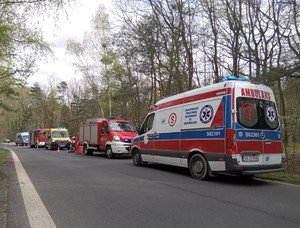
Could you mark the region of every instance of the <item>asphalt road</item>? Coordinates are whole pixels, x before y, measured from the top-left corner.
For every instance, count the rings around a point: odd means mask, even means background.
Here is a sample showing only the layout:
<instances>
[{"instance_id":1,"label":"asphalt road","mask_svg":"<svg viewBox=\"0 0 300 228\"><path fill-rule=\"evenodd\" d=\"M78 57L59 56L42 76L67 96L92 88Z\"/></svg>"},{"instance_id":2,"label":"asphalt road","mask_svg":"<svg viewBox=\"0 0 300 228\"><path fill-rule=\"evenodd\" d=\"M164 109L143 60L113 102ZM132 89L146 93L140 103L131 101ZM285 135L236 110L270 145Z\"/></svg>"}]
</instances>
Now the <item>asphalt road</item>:
<instances>
[{"instance_id":1,"label":"asphalt road","mask_svg":"<svg viewBox=\"0 0 300 228\"><path fill-rule=\"evenodd\" d=\"M292 185L263 181L256 179L249 181L242 181L239 177L229 176L221 176L208 181L198 181L191 178L188 170L174 167L159 165L150 165L146 167L135 167L130 158L124 158L108 159L103 155L85 156L81 154L73 154L64 149L60 153L43 149L36 150L25 147L10 146L9 149L13 150L19 159L45 207L57 227L231 227L269 227L300 227L300 187ZM28 216L37 216L28 214L28 208L24 202L32 202L23 200L22 189L28 183L20 183L16 171L12 157L10 156L7 169L8 177L8 203L5 223L7 227L30 227Z\"/></svg>"}]
</instances>

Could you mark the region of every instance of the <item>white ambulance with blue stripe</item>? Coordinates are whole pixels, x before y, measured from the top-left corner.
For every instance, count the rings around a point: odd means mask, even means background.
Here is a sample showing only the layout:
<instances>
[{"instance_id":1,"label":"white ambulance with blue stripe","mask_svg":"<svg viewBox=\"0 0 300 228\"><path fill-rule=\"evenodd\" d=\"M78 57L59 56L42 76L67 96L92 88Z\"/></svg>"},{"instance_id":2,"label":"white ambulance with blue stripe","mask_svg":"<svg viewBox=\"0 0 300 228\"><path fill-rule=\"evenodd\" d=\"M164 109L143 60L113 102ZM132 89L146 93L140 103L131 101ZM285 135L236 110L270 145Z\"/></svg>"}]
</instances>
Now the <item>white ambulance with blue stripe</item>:
<instances>
[{"instance_id":1,"label":"white ambulance with blue stripe","mask_svg":"<svg viewBox=\"0 0 300 228\"><path fill-rule=\"evenodd\" d=\"M229 173L235 173L251 177L258 173L273 172L283 170L283 158L281 132L274 94L269 87L246 79L233 76L228 76L223 82L189 91L160 100L151 108L140 128L138 135L134 138L131 149L131 153L134 165L138 166L149 163L157 163L188 168L192 176L197 179L206 179L214 173L222 172Z\"/></svg>"}]
</instances>

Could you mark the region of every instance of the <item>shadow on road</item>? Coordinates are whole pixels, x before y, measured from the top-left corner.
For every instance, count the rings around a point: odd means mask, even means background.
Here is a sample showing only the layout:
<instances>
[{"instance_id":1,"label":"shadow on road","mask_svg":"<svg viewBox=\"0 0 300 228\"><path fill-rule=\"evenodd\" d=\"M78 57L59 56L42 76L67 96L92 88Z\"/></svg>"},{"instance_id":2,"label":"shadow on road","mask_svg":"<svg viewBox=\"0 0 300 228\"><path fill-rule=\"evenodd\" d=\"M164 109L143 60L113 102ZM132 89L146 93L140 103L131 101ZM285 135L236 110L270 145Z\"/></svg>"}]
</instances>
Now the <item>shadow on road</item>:
<instances>
[{"instance_id":1,"label":"shadow on road","mask_svg":"<svg viewBox=\"0 0 300 228\"><path fill-rule=\"evenodd\" d=\"M255 178L249 179L249 178L238 175L232 174L225 174L221 173L223 174L216 174L208 180L210 182L226 184L234 185L247 186L247 185L252 186L266 186L274 184L274 183L267 181L262 180L254 177ZM153 169L165 172L171 173L182 176L186 176L188 178L192 178L188 169L186 168L157 164L149 164L144 167L150 168L148 169ZM196 179L195 179L195 181L201 181Z\"/></svg>"}]
</instances>

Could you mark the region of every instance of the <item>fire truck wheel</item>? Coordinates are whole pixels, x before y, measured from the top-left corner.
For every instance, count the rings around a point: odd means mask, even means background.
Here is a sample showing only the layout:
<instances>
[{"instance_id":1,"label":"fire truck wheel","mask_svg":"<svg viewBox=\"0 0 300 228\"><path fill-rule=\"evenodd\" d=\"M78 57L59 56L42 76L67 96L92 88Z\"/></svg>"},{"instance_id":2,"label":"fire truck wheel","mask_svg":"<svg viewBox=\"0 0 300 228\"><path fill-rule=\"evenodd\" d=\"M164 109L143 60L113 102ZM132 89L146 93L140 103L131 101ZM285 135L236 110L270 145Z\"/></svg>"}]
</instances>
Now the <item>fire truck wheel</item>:
<instances>
[{"instance_id":1,"label":"fire truck wheel","mask_svg":"<svg viewBox=\"0 0 300 228\"><path fill-rule=\"evenodd\" d=\"M93 155L93 150L89 149L88 149L86 145L84 145L84 154L88 156Z\"/></svg>"},{"instance_id":2,"label":"fire truck wheel","mask_svg":"<svg viewBox=\"0 0 300 228\"><path fill-rule=\"evenodd\" d=\"M189 162L189 169L191 174L193 178L197 179L202 180L208 179L209 175L209 169L208 164L205 158L200 154L194 154L191 158Z\"/></svg>"},{"instance_id":3,"label":"fire truck wheel","mask_svg":"<svg viewBox=\"0 0 300 228\"><path fill-rule=\"evenodd\" d=\"M143 164L142 159L140 153L138 149L135 149L132 153L133 164L136 166L141 166Z\"/></svg>"},{"instance_id":4,"label":"fire truck wheel","mask_svg":"<svg viewBox=\"0 0 300 228\"><path fill-rule=\"evenodd\" d=\"M110 146L109 145L106 149L106 154L108 158L112 159L114 156L114 155Z\"/></svg>"}]
</instances>

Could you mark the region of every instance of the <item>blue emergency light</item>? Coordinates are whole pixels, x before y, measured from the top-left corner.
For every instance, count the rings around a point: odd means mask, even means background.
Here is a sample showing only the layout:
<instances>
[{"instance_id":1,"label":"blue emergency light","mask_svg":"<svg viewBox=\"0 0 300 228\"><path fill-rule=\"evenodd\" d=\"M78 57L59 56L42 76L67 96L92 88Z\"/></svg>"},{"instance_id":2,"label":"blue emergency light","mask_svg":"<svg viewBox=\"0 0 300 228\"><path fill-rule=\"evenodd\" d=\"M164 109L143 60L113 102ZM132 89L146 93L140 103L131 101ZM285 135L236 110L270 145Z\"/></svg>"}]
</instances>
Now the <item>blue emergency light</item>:
<instances>
[{"instance_id":1,"label":"blue emergency light","mask_svg":"<svg viewBox=\"0 0 300 228\"><path fill-rule=\"evenodd\" d=\"M223 81L235 80L242 81L250 81L248 77L239 77L234 75L231 75L223 77Z\"/></svg>"}]
</instances>

